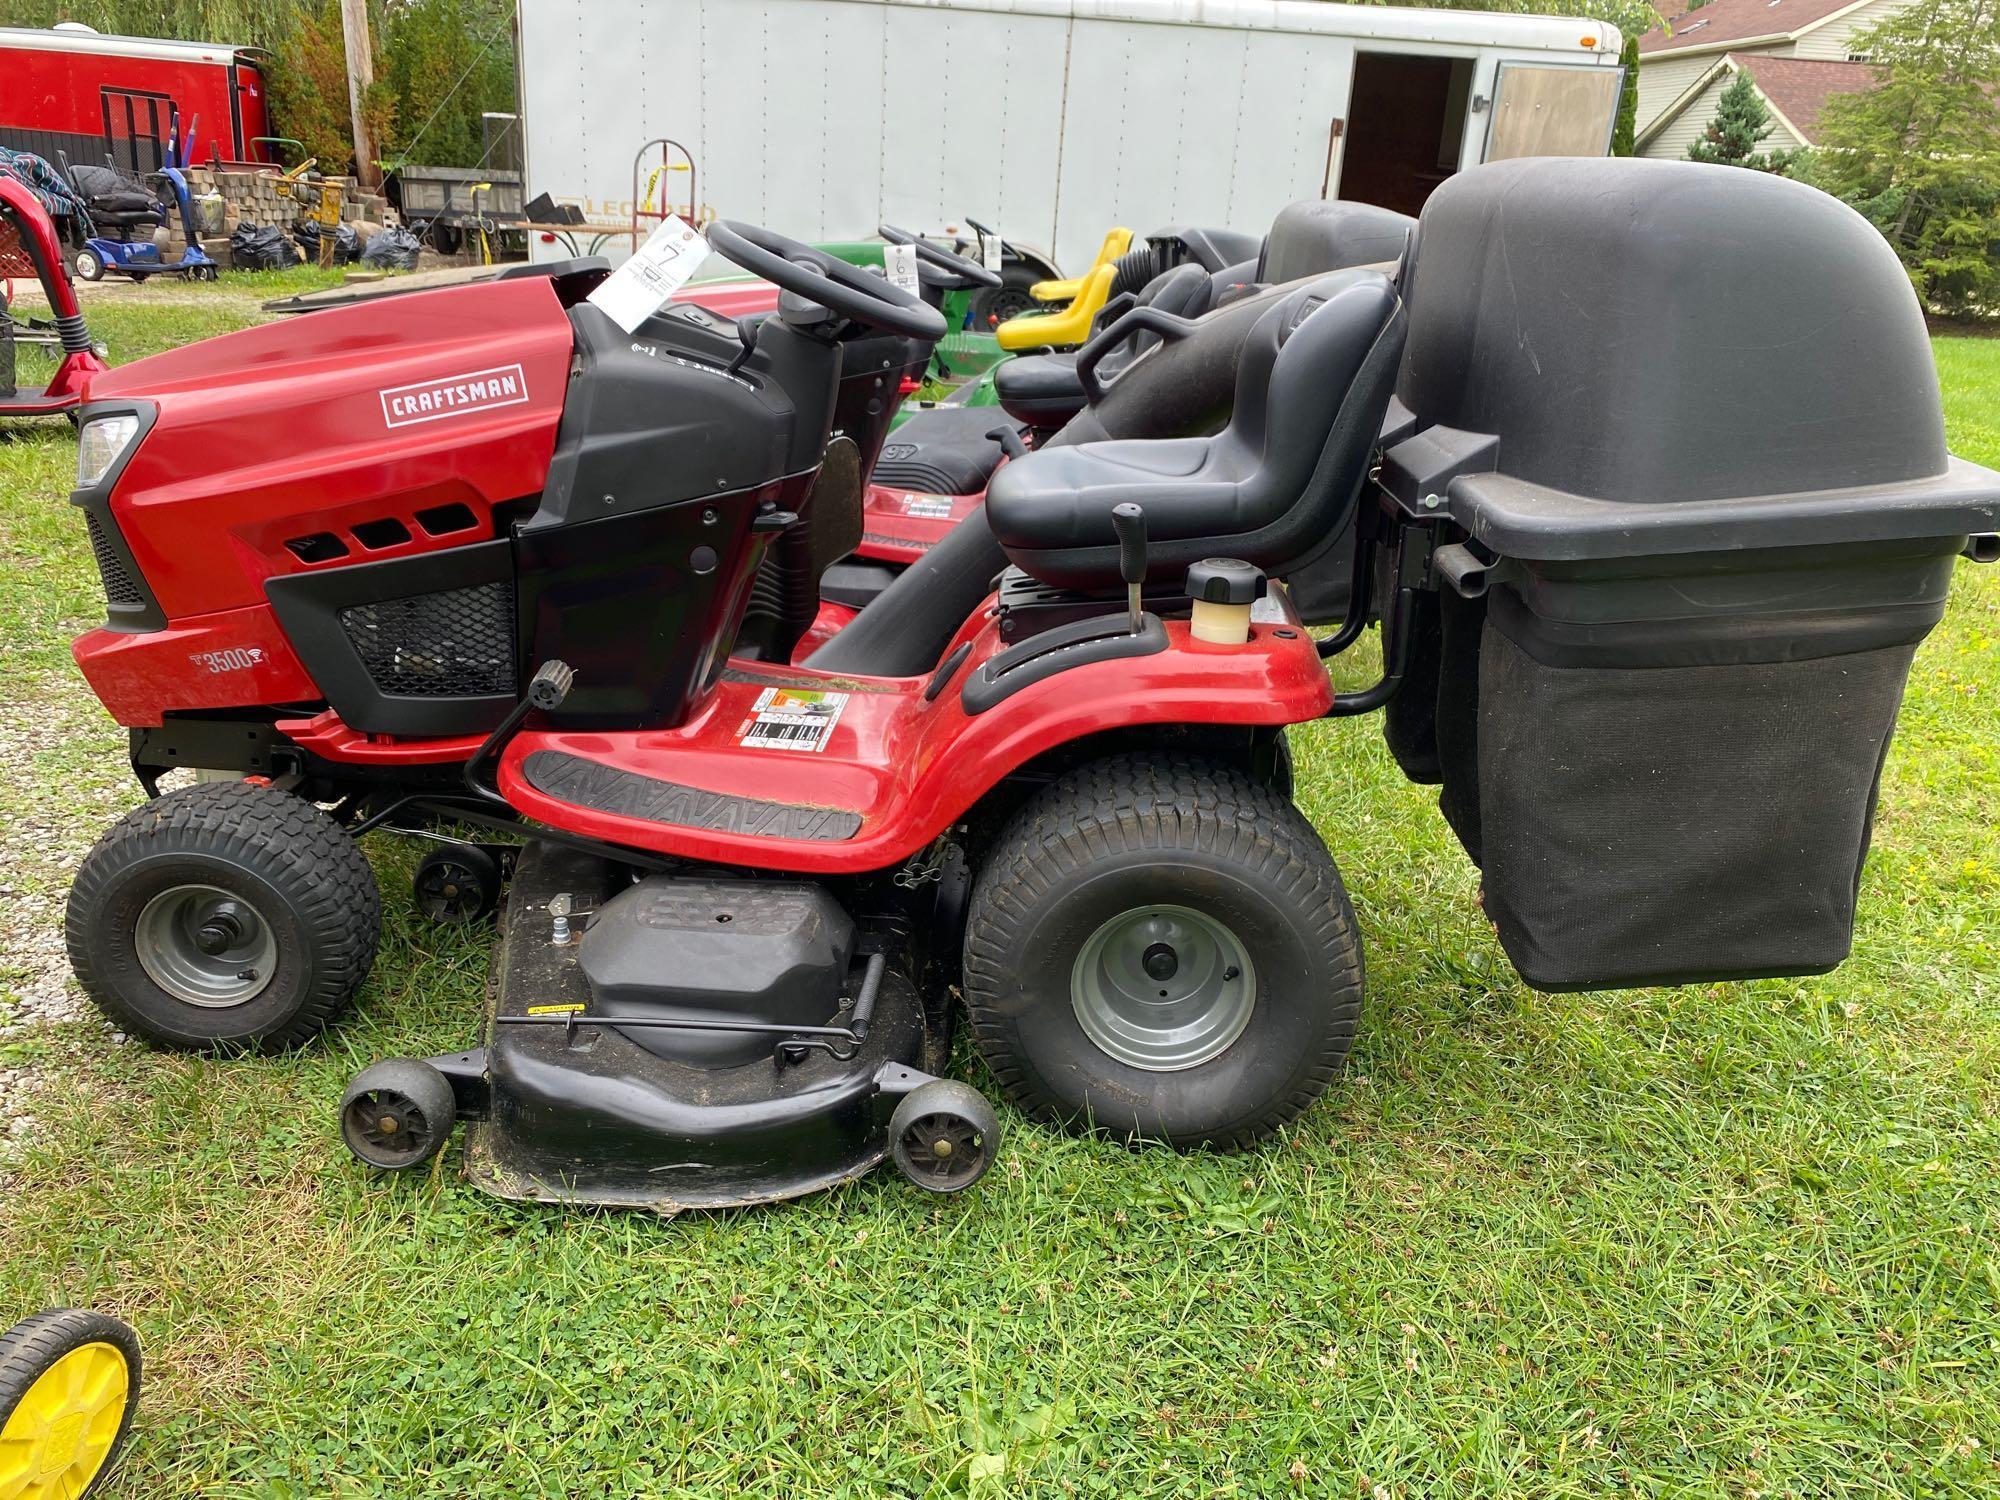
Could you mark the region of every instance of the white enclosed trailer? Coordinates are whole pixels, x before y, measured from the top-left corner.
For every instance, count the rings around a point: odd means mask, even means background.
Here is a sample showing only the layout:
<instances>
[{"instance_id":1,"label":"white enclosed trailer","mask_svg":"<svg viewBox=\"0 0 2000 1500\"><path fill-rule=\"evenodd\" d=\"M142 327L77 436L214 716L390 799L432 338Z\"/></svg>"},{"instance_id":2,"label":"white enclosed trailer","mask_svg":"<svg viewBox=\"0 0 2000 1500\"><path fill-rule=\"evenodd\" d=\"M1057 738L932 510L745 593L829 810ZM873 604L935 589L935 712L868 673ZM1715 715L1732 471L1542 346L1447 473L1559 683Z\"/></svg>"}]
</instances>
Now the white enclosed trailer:
<instances>
[{"instance_id":1,"label":"white enclosed trailer","mask_svg":"<svg viewBox=\"0 0 2000 1500\"><path fill-rule=\"evenodd\" d=\"M594 222L630 218L635 151L658 136L683 143L697 169L669 176L670 202L697 215L742 218L806 240L865 238L884 220L928 229L977 217L1016 241L1050 247L1065 267L1086 264L1107 227L1193 224L1262 231L1283 204L1305 197L1347 197L1413 212L1436 183L1463 167L1507 156L1601 154L1607 149L1619 88L1619 32L1605 23L1567 18L1271 0L518 0L527 190L579 205Z\"/></svg>"}]
</instances>

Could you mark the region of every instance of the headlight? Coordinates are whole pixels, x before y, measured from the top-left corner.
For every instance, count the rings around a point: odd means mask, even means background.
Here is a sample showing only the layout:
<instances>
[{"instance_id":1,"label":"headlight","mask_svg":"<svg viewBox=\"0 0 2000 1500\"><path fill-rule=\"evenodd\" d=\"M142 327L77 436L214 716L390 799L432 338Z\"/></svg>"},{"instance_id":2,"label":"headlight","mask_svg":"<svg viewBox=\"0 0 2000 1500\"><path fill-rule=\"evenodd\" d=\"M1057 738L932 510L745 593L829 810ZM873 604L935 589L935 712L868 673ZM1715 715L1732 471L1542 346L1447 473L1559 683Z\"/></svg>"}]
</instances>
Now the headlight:
<instances>
[{"instance_id":1,"label":"headlight","mask_svg":"<svg viewBox=\"0 0 2000 1500\"><path fill-rule=\"evenodd\" d=\"M121 413L89 419L80 429L78 454L78 484L80 488L94 488L123 454L138 432L141 418L135 413Z\"/></svg>"}]
</instances>

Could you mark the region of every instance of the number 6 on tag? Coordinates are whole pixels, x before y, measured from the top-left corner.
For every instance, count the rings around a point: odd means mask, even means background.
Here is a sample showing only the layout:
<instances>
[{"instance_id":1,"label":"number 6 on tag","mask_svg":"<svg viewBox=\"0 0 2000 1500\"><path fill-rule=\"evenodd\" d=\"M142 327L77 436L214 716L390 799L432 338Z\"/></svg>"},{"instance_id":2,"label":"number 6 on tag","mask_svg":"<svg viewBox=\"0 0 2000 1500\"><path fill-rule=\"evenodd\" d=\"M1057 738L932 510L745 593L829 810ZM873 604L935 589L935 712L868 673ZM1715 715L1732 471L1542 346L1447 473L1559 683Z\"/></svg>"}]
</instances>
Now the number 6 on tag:
<instances>
[{"instance_id":1,"label":"number 6 on tag","mask_svg":"<svg viewBox=\"0 0 2000 1500\"><path fill-rule=\"evenodd\" d=\"M918 253L915 245L885 244L883 253L885 273L892 284L912 295L920 295L920 281L918 267Z\"/></svg>"}]
</instances>

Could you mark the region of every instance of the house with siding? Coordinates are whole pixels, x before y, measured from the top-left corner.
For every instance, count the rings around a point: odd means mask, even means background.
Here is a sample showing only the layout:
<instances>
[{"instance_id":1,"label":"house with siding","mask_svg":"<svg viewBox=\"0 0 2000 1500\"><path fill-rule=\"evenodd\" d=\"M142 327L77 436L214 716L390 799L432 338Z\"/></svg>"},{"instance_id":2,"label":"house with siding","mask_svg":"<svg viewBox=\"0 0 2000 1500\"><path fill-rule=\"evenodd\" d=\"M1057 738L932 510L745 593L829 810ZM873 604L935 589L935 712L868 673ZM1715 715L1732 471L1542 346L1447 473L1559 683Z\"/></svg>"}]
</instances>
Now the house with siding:
<instances>
[{"instance_id":1,"label":"house with siding","mask_svg":"<svg viewBox=\"0 0 2000 1500\"><path fill-rule=\"evenodd\" d=\"M1707 129L1723 91L1737 72L1747 72L1771 110L1774 128L1763 149L1782 150L1817 143L1817 124L1827 101L1839 94L1864 90L1874 82L1874 72L1851 44L1854 33L1878 22L1914 0L1711 0L1698 8L1681 11L1641 38L1636 148L1642 156L1677 158Z\"/></svg>"}]
</instances>

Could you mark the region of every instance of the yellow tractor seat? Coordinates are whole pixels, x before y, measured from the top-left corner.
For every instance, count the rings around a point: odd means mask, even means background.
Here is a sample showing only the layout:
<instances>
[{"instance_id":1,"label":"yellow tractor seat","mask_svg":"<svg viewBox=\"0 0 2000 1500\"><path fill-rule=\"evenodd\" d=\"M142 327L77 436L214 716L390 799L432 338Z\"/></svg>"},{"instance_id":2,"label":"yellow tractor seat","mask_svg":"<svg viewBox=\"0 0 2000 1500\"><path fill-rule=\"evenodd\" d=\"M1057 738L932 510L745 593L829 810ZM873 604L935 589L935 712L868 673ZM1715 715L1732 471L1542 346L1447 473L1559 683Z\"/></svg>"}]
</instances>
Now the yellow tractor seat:
<instances>
[{"instance_id":1,"label":"yellow tractor seat","mask_svg":"<svg viewBox=\"0 0 2000 1500\"><path fill-rule=\"evenodd\" d=\"M1029 294L1038 301L1046 303L1068 302L1074 300L1090 276L1101 268L1111 265L1130 248L1133 235L1128 228L1114 227L1106 235L1092 263L1080 277L1039 282L1031 286Z\"/></svg>"},{"instance_id":2,"label":"yellow tractor seat","mask_svg":"<svg viewBox=\"0 0 2000 1500\"><path fill-rule=\"evenodd\" d=\"M995 335L1001 348L1009 352L1047 348L1071 348L1082 344L1089 338L1093 321L1109 299L1116 272L1114 266L1106 264L1096 268L1083 279L1076 294L1066 308L1056 312L1018 315L997 325Z\"/></svg>"}]
</instances>

